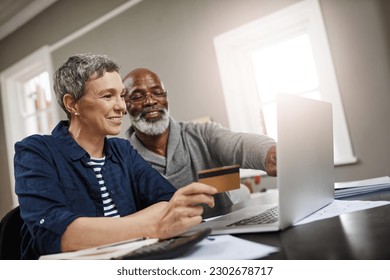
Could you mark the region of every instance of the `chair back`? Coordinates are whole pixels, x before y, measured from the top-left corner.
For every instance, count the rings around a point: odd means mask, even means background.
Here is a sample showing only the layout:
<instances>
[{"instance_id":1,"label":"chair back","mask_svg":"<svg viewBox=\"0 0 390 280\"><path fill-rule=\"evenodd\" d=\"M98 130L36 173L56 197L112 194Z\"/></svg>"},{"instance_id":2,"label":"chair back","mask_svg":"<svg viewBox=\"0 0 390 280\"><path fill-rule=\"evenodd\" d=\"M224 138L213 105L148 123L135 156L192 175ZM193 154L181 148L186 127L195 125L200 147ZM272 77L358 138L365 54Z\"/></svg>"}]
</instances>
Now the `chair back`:
<instances>
[{"instance_id":1,"label":"chair back","mask_svg":"<svg viewBox=\"0 0 390 280\"><path fill-rule=\"evenodd\" d=\"M20 209L18 205L17 207L13 209L6 214L1 221L0 226L0 259L5 260L16 260L21 258L21 244L22 240L21 233L21 229L23 225L23 221L20 215Z\"/></svg>"}]
</instances>

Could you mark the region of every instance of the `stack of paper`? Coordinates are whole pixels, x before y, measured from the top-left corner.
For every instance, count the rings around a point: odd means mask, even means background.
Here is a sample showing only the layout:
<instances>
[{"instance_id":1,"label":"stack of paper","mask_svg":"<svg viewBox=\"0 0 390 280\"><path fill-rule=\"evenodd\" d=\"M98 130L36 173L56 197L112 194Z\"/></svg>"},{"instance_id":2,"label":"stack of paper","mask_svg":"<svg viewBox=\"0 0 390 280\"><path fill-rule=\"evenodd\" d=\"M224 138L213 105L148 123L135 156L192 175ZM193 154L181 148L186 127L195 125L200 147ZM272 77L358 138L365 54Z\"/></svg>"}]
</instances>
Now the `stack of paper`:
<instances>
[{"instance_id":1,"label":"stack of paper","mask_svg":"<svg viewBox=\"0 0 390 280\"><path fill-rule=\"evenodd\" d=\"M390 190L390 177L385 175L384 177L380 177L358 181L340 182L335 183L335 198L340 198L358 195L362 194L369 193L376 191L388 189Z\"/></svg>"}]
</instances>

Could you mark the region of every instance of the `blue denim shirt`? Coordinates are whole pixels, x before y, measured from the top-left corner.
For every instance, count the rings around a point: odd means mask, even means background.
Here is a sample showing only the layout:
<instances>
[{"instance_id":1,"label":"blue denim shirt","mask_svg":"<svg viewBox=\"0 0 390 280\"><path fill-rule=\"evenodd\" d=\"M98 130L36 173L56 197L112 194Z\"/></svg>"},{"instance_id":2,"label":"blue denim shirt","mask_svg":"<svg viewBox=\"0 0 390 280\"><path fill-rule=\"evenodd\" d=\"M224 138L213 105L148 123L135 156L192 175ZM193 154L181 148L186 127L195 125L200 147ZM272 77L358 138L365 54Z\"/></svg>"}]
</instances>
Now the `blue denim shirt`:
<instances>
[{"instance_id":1,"label":"blue denim shirt","mask_svg":"<svg viewBox=\"0 0 390 280\"><path fill-rule=\"evenodd\" d=\"M22 258L37 258L41 255L46 254L59 253L61 249L61 237L69 224L79 217L97 217L104 216L99 185L92 168L86 164L90 156L73 138L68 131L68 122L62 121L56 126L51 135L32 135L15 144L15 155L14 159L16 190L18 196L21 212L25 225L23 229ZM176 189L141 157L132 147L127 140L116 138L106 138L104 149L106 161L102 171L108 191L116 206L121 217L138 211L160 201L166 201L171 198Z\"/></svg>"}]
</instances>

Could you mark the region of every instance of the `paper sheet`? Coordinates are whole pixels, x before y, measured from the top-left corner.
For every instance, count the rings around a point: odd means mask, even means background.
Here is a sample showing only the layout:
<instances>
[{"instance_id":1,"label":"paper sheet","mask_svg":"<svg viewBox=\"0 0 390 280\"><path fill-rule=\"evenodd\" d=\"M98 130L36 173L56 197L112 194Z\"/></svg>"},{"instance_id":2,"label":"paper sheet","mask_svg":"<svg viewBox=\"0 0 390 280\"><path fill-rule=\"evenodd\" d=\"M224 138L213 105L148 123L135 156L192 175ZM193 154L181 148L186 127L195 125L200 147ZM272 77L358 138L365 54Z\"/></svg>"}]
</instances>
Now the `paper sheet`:
<instances>
[{"instance_id":1,"label":"paper sheet","mask_svg":"<svg viewBox=\"0 0 390 280\"><path fill-rule=\"evenodd\" d=\"M385 205L390 204L390 201L353 201L335 200L330 204L304 219L294 224L294 226L304 224L318 220L334 217L343 214L371 208L377 207Z\"/></svg>"},{"instance_id":2,"label":"paper sheet","mask_svg":"<svg viewBox=\"0 0 390 280\"><path fill-rule=\"evenodd\" d=\"M105 260L118 258L146 245L149 245L157 242L159 240L155 238L147 239L138 238L140 239L134 239L117 242L105 245L72 252L60 253L56 254L44 255L39 258L41 260L63 260L67 259L80 260Z\"/></svg>"},{"instance_id":3,"label":"paper sheet","mask_svg":"<svg viewBox=\"0 0 390 280\"><path fill-rule=\"evenodd\" d=\"M261 258L278 251L277 247L270 246L246 240L229 235L217 235L206 238L197 244L189 251L184 255L175 259L190 260L245 260Z\"/></svg>"}]
</instances>

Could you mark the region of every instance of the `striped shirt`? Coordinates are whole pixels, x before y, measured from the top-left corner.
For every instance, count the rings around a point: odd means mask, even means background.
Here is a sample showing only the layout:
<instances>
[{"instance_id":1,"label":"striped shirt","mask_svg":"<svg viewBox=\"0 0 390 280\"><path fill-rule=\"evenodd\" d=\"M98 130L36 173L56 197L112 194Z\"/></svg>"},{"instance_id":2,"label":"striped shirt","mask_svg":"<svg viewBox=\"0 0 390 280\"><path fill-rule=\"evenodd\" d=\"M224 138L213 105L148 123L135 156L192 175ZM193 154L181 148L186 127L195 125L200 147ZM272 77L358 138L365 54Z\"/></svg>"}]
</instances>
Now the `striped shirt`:
<instances>
[{"instance_id":1,"label":"striped shirt","mask_svg":"<svg viewBox=\"0 0 390 280\"><path fill-rule=\"evenodd\" d=\"M105 157L101 158L93 158L91 157L90 161L87 161L88 165L92 167L94 171L100 187L102 201L103 203L103 208L104 216L109 217L120 217L117 209L114 202L110 196L105 184L105 183L101 170L105 162Z\"/></svg>"}]
</instances>

